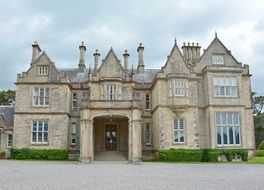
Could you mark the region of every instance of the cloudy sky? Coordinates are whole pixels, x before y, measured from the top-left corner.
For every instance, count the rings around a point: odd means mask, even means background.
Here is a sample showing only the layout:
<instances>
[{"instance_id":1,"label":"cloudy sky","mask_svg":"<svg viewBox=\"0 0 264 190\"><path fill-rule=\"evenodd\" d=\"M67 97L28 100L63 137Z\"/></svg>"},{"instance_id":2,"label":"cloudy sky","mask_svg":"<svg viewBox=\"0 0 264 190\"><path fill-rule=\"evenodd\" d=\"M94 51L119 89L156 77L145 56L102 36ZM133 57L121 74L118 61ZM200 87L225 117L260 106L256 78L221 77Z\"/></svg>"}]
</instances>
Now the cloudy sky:
<instances>
[{"instance_id":1,"label":"cloudy sky","mask_svg":"<svg viewBox=\"0 0 264 190\"><path fill-rule=\"evenodd\" d=\"M30 67L31 53L31 44L36 40L59 68L73 68L78 66L79 51L78 46L82 40L87 45L86 60L87 67L94 62L92 54L98 48L103 59L112 46L120 60L125 49L130 52L130 65L137 66L137 54L136 49L141 41L145 47L145 63L147 68L159 68L165 63L166 57L170 52L176 36L179 47L184 42L198 42L205 50L213 39L216 30L219 38L239 61L245 64L249 64L252 75L252 89L260 95L264 95L264 89L262 83L264 79L264 1L260 0L156 0L135 0L131 1L115 0L100 0L88 1L66 0L62 1L50 0L41 1L31 0L0 0L0 90L15 89L16 74L26 70Z\"/></svg>"}]
</instances>

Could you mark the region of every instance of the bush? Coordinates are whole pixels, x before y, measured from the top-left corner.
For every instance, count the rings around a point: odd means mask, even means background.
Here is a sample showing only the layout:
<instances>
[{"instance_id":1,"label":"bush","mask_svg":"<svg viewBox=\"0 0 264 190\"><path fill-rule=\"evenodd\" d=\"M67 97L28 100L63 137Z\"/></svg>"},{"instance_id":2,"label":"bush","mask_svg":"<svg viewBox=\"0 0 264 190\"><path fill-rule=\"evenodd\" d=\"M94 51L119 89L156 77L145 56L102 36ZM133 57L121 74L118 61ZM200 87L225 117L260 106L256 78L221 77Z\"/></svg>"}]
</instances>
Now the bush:
<instances>
[{"instance_id":1,"label":"bush","mask_svg":"<svg viewBox=\"0 0 264 190\"><path fill-rule=\"evenodd\" d=\"M167 150L163 150L159 151L159 161L172 162L197 162L202 161L202 159L203 151L199 149L200 150L194 149L171 149Z\"/></svg>"},{"instance_id":2,"label":"bush","mask_svg":"<svg viewBox=\"0 0 264 190\"><path fill-rule=\"evenodd\" d=\"M262 141L259 147L259 150L264 150L264 141Z\"/></svg>"},{"instance_id":3,"label":"bush","mask_svg":"<svg viewBox=\"0 0 264 190\"><path fill-rule=\"evenodd\" d=\"M259 157L264 157L264 150L257 150L256 152L256 156Z\"/></svg>"},{"instance_id":4,"label":"bush","mask_svg":"<svg viewBox=\"0 0 264 190\"><path fill-rule=\"evenodd\" d=\"M0 159L6 158L5 157L6 153L4 152L6 151L0 151Z\"/></svg>"},{"instance_id":5,"label":"bush","mask_svg":"<svg viewBox=\"0 0 264 190\"><path fill-rule=\"evenodd\" d=\"M218 156L223 155L225 155L228 161L232 161L235 157L236 155L240 155L243 161L247 161L248 159L248 153L247 149L197 149L170 149L168 150L160 150L159 153L159 161L172 162L201 162L199 161L206 162L218 162Z\"/></svg>"},{"instance_id":6,"label":"bush","mask_svg":"<svg viewBox=\"0 0 264 190\"><path fill-rule=\"evenodd\" d=\"M68 150L56 149L32 149L25 148L21 149L11 149L11 158L14 159L24 160L28 159L37 160L67 160L68 158Z\"/></svg>"}]
</instances>

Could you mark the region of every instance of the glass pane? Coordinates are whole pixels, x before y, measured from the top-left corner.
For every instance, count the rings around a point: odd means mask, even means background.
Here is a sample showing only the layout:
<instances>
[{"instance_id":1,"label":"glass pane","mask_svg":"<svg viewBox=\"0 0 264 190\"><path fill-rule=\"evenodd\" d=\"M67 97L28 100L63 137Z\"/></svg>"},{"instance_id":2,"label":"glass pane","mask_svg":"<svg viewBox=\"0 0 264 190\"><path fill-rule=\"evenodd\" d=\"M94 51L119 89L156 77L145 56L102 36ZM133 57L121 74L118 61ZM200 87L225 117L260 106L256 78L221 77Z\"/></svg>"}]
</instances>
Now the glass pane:
<instances>
[{"instance_id":1,"label":"glass pane","mask_svg":"<svg viewBox=\"0 0 264 190\"><path fill-rule=\"evenodd\" d=\"M42 88L40 88L40 96L44 96L44 89Z\"/></svg>"},{"instance_id":2,"label":"glass pane","mask_svg":"<svg viewBox=\"0 0 264 190\"><path fill-rule=\"evenodd\" d=\"M221 127L217 127L217 144L220 145L222 144L221 133Z\"/></svg>"},{"instance_id":3,"label":"glass pane","mask_svg":"<svg viewBox=\"0 0 264 190\"><path fill-rule=\"evenodd\" d=\"M36 88L34 90L34 96L38 96L39 94L39 90L40 89Z\"/></svg>"},{"instance_id":4,"label":"glass pane","mask_svg":"<svg viewBox=\"0 0 264 190\"><path fill-rule=\"evenodd\" d=\"M234 123L235 125L239 125L239 114L238 113L234 113Z\"/></svg>"},{"instance_id":5,"label":"glass pane","mask_svg":"<svg viewBox=\"0 0 264 190\"><path fill-rule=\"evenodd\" d=\"M179 119L180 123L180 129L184 129L184 124L183 119Z\"/></svg>"},{"instance_id":6,"label":"glass pane","mask_svg":"<svg viewBox=\"0 0 264 190\"><path fill-rule=\"evenodd\" d=\"M49 98L47 96L45 99L45 105L49 105Z\"/></svg>"},{"instance_id":7,"label":"glass pane","mask_svg":"<svg viewBox=\"0 0 264 190\"><path fill-rule=\"evenodd\" d=\"M235 136L236 144L240 144L240 127L235 127Z\"/></svg>"},{"instance_id":8,"label":"glass pane","mask_svg":"<svg viewBox=\"0 0 264 190\"><path fill-rule=\"evenodd\" d=\"M44 125L44 131L48 131L48 123L45 122Z\"/></svg>"},{"instance_id":9,"label":"glass pane","mask_svg":"<svg viewBox=\"0 0 264 190\"><path fill-rule=\"evenodd\" d=\"M41 97L40 97L39 101L40 99L39 105L44 105L44 99L45 98Z\"/></svg>"},{"instance_id":10,"label":"glass pane","mask_svg":"<svg viewBox=\"0 0 264 190\"><path fill-rule=\"evenodd\" d=\"M32 142L36 142L36 133L34 131L32 134Z\"/></svg>"},{"instance_id":11,"label":"glass pane","mask_svg":"<svg viewBox=\"0 0 264 190\"><path fill-rule=\"evenodd\" d=\"M34 105L38 105L38 101L39 101L38 97L34 97Z\"/></svg>"},{"instance_id":12,"label":"glass pane","mask_svg":"<svg viewBox=\"0 0 264 190\"><path fill-rule=\"evenodd\" d=\"M221 124L221 114L220 113L216 113L216 124L219 125Z\"/></svg>"},{"instance_id":13,"label":"glass pane","mask_svg":"<svg viewBox=\"0 0 264 190\"><path fill-rule=\"evenodd\" d=\"M42 142L42 132L38 132L38 142Z\"/></svg>"},{"instance_id":14,"label":"glass pane","mask_svg":"<svg viewBox=\"0 0 264 190\"><path fill-rule=\"evenodd\" d=\"M233 124L232 120L233 118L233 114L232 113L228 113L228 124L231 125Z\"/></svg>"},{"instance_id":15,"label":"glass pane","mask_svg":"<svg viewBox=\"0 0 264 190\"><path fill-rule=\"evenodd\" d=\"M48 133L46 131L44 134L44 142L48 142Z\"/></svg>"},{"instance_id":16,"label":"glass pane","mask_svg":"<svg viewBox=\"0 0 264 190\"><path fill-rule=\"evenodd\" d=\"M180 138L180 142L184 142L184 132L182 131L179 132Z\"/></svg>"},{"instance_id":17,"label":"glass pane","mask_svg":"<svg viewBox=\"0 0 264 190\"><path fill-rule=\"evenodd\" d=\"M174 131L174 142L177 142L175 143L179 142L179 138L178 135L179 137L178 131Z\"/></svg>"},{"instance_id":18,"label":"glass pane","mask_svg":"<svg viewBox=\"0 0 264 190\"><path fill-rule=\"evenodd\" d=\"M237 87L235 86L231 88L231 95L233 96L237 96Z\"/></svg>"},{"instance_id":19,"label":"glass pane","mask_svg":"<svg viewBox=\"0 0 264 190\"><path fill-rule=\"evenodd\" d=\"M229 127L229 144L234 144L233 133L233 127Z\"/></svg>"},{"instance_id":20,"label":"glass pane","mask_svg":"<svg viewBox=\"0 0 264 190\"><path fill-rule=\"evenodd\" d=\"M49 94L49 88L44 89L46 90L46 92L45 96L47 96L48 98Z\"/></svg>"},{"instance_id":21,"label":"glass pane","mask_svg":"<svg viewBox=\"0 0 264 190\"><path fill-rule=\"evenodd\" d=\"M228 144L228 138L227 134L228 132L228 128L227 127L223 127L223 144Z\"/></svg>"},{"instance_id":22,"label":"glass pane","mask_svg":"<svg viewBox=\"0 0 264 190\"><path fill-rule=\"evenodd\" d=\"M225 87L224 86L220 86L220 94L221 96L225 96Z\"/></svg>"},{"instance_id":23,"label":"glass pane","mask_svg":"<svg viewBox=\"0 0 264 190\"><path fill-rule=\"evenodd\" d=\"M226 120L226 113L222 113L221 116L222 114L222 124L224 124L225 125L227 121Z\"/></svg>"},{"instance_id":24,"label":"glass pane","mask_svg":"<svg viewBox=\"0 0 264 190\"><path fill-rule=\"evenodd\" d=\"M179 128L178 123L178 119L174 119L174 129L178 129Z\"/></svg>"}]
</instances>

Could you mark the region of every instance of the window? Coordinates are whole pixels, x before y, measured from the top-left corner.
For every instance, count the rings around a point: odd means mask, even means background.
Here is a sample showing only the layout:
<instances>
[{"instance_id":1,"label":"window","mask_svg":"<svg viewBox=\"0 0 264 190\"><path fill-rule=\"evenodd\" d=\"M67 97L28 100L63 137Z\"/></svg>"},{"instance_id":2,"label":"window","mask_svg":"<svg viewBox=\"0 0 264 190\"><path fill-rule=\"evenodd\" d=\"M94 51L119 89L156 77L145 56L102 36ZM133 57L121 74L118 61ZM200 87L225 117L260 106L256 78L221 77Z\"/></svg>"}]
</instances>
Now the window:
<instances>
[{"instance_id":1,"label":"window","mask_svg":"<svg viewBox=\"0 0 264 190\"><path fill-rule=\"evenodd\" d=\"M214 96L217 97L237 97L237 85L236 78L234 77L215 77L213 78L214 92Z\"/></svg>"},{"instance_id":2,"label":"window","mask_svg":"<svg viewBox=\"0 0 264 190\"><path fill-rule=\"evenodd\" d=\"M83 92L82 96L83 94L83 98L81 99L85 100L89 100L90 98L90 92Z\"/></svg>"},{"instance_id":3,"label":"window","mask_svg":"<svg viewBox=\"0 0 264 190\"><path fill-rule=\"evenodd\" d=\"M72 93L72 109L75 110L77 109L77 93Z\"/></svg>"},{"instance_id":4,"label":"window","mask_svg":"<svg viewBox=\"0 0 264 190\"><path fill-rule=\"evenodd\" d=\"M188 84L186 80L180 79L170 79L169 82L169 96L188 96Z\"/></svg>"},{"instance_id":5,"label":"window","mask_svg":"<svg viewBox=\"0 0 264 190\"><path fill-rule=\"evenodd\" d=\"M71 145L76 145L76 123L72 123L71 128Z\"/></svg>"},{"instance_id":6,"label":"window","mask_svg":"<svg viewBox=\"0 0 264 190\"><path fill-rule=\"evenodd\" d=\"M176 143L183 143L185 142L184 127L184 119L182 118L174 118L173 123L173 142Z\"/></svg>"},{"instance_id":7,"label":"window","mask_svg":"<svg viewBox=\"0 0 264 190\"><path fill-rule=\"evenodd\" d=\"M47 88L34 88L33 97L33 105L36 106L48 106L49 104L49 89Z\"/></svg>"},{"instance_id":8,"label":"window","mask_svg":"<svg viewBox=\"0 0 264 190\"><path fill-rule=\"evenodd\" d=\"M46 121L33 121L32 124L32 143L35 144L47 144L48 142L48 122Z\"/></svg>"},{"instance_id":9,"label":"window","mask_svg":"<svg viewBox=\"0 0 264 190\"><path fill-rule=\"evenodd\" d=\"M240 122L239 115L238 113L226 112L217 112L216 115L216 127L217 141L217 145L223 146L234 145L239 145L241 144L240 139Z\"/></svg>"},{"instance_id":10,"label":"window","mask_svg":"<svg viewBox=\"0 0 264 190\"><path fill-rule=\"evenodd\" d=\"M103 93L104 95L104 99L107 100L120 100L121 98L122 90L120 86L112 84L106 84L108 85L104 85Z\"/></svg>"},{"instance_id":11,"label":"window","mask_svg":"<svg viewBox=\"0 0 264 190\"><path fill-rule=\"evenodd\" d=\"M148 110L150 109L150 94L146 94L145 99L145 109Z\"/></svg>"},{"instance_id":12,"label":"window","mask_svg":"<svg viewBox=\"0 0 264 190\"><path fill-rule=\"evenodd\" d=\"M150 123L146 123L145 126L145 141L146 145L150 145L151 143L151 128Z\"/></svg>"},{"instance_id":13,"label":"window","mask_svg":"<svg viewBox=\"0 0 264 190\"><path fill-rule=\"evenodd\" d=\"M38 75L48 75L48 66L38 66Z\"/></svg>"},{"instance_id":14,"label":"window","mask_svg":"<svg viewBox=\"0 0 264 190\"><path fill-rule=\"evenodd\" d=\"M224 56L222 55L212 55L212 63L214 64L218 64L219 65L224 64Z\"/></svg>"},{"instance_id":15,"label":"window","mask_svg":"<svg viewBox=\"0 0 264 190\"><path fill-rule=\"evenodd\" d=\"M7 146L9 149L12 145L12 134L7 134Z\"/></svg>"}]
</instances>

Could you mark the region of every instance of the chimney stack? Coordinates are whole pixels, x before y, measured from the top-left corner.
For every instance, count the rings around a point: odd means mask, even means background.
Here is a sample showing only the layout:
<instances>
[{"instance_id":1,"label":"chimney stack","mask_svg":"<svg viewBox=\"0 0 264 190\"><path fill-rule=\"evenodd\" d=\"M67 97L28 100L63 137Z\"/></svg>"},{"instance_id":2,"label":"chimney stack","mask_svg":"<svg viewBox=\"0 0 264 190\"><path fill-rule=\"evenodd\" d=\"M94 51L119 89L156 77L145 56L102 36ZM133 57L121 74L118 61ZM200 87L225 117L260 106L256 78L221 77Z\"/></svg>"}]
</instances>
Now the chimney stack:
<instances>
[{"instance_id":1,"label":"chimney stack","mask_svg":"<svg viewBox=\"0 0 264 190\"><path fill-rule=\"evenodd\" d=\"M93 53L94 57L94 69L96 70L98 67L99 60L100 54L97 48L94 54Z\"/></svg>"},{"instance_id":2,"label":"chimney stack","mask_svg":"<svg viewBox=\"0 0 264 190\"><path fill-rule=\"evenodd\" d=\"M30 61L35 62L37 58L40 54L42 50L41 49L36 41L35 41L33 45L32 43L32 60Z\"/></svg>"},{"instance_id":3,"label":"chimney stack","mask_svg":"<svg viewBox=\"0 0 264 190\"><path fill-rule=\"evenodd\" d=\"M85 63L85 59L84 55L85 57L86 45L85 47L84 42L81 42L81 45L79 47L80 53L80 57L78 66L80 71L83 72L84 72L85 68L86 68Z\"/></svg>"},{"instance_id":4,"label":"chimney stack","mask_svg":"<svg viewBox=\"0 0 264 190\"><path fill-rule=\"evenodd\" d=\"M123 53L124 59L124 69L127 70L128 70L128 64L129 60L128 62L129 54L127 50L126 49L124 55Z\"/></svg>"},{"instance_id":5,"label":"chimney stack","mask_svg":"<svg viewBox=\"0 0 264 190\"><path fill-rule=\"evenodd\" d=\"M138 63L137 72L140 73L144 73L144 64L143 55L144 47L142 43L140 43L138 49L137 47L138 57Z\"/></svg>"},{"instance_id":6,"label":"chimney stack","mask_svg":"<svg viewBox=\"0 0 264 190\"><path fill-rule=\"evenodd\" d=\"M201 45L200 47L198 43L192 43L188 42L186 46L186 44L184 41L182 48L184 57L186 61L190 64L191 64L196 61L200 58L200 51Z\"/></svg>"}]
</instances>

